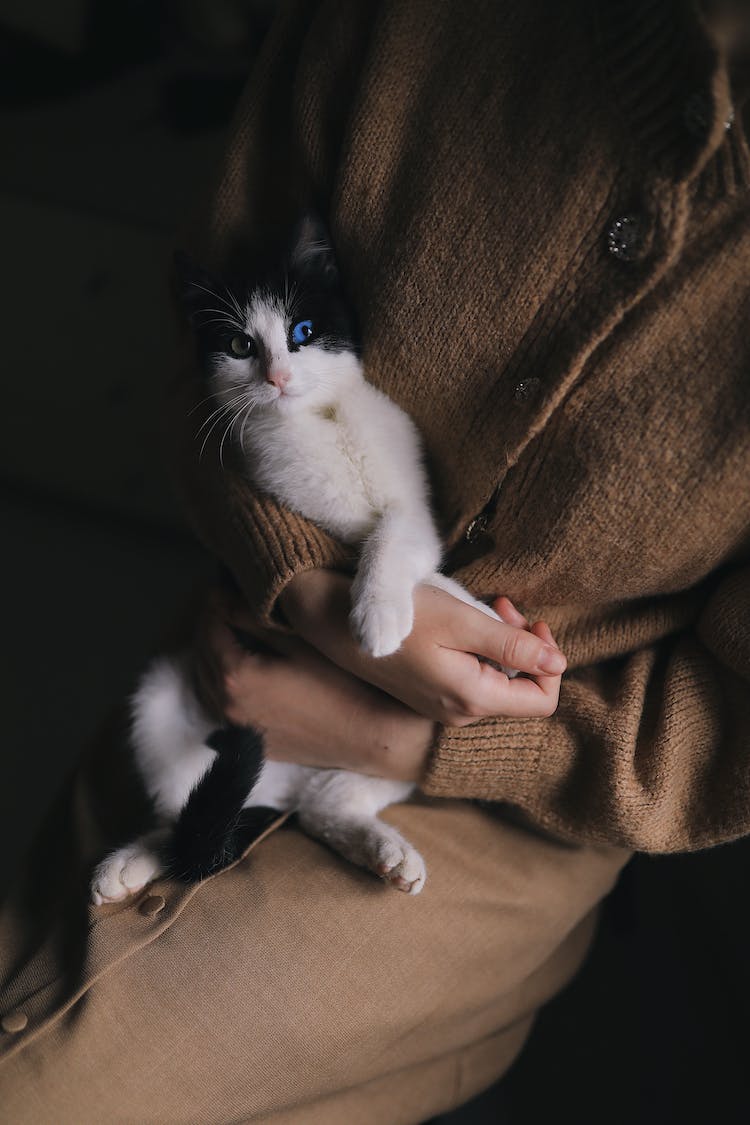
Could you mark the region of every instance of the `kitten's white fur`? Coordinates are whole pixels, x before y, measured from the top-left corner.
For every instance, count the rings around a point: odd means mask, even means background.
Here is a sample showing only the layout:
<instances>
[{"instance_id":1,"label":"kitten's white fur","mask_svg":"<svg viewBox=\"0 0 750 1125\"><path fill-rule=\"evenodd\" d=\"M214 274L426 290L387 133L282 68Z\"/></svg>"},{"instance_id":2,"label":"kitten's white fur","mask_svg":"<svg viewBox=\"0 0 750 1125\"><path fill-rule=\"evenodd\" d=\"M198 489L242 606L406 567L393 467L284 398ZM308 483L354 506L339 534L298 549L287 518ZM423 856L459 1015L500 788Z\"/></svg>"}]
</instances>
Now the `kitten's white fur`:
<instances>
[{"instance_id":1,"label":"kitten's white fur","mask_svg":"<svg viewBox=\"0 0 750 1125\"><path fill-rule=\"evenodd\" d=\"M224 426L223 440L239 439L254 484L343 541L360 545L360 561L352 589L351 627L363 648L377 658L395 652L413 627L413 591L421 582L438 586L496 620L497 614L439 571L441 547L430 509L418 433L411 420L394 402L365 380L361 363L351 350L333 351L312 342L294 352L288 345L294 302L257 294L243 311L234 306L231 323L258 343L258 358L238 359L224 353L211 356L215 392L224 409L217 416ZM182 659L161 658L145 674L134 699L133 740L136 760L161 820L161 829L109 855L95 871L91 889L94 903L114 901L136 891L160 873L159 836L178 815L189 794L213 761L215 752L203 743L214 725L197 704ZM287 763L267 762L245 805L297 810L301 826L355 863L376 872L398 889L417 894L426 876L423 858L400 834L376 816L387 805L408 799L414 786L342 770L318 770Z\"/></svg>"}]
</instances>

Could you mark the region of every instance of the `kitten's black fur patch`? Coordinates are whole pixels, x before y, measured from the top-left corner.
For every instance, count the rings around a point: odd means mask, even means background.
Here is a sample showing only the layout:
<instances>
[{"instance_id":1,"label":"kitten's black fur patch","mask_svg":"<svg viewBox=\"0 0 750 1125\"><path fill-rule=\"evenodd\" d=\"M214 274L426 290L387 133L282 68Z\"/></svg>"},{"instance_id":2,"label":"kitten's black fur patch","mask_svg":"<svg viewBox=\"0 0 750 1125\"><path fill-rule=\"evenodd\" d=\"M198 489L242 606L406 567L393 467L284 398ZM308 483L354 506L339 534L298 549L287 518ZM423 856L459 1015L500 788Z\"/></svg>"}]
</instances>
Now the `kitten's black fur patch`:
<instances>
[{"instance_id":1,"label":"kitten's black fur patch","mask_svg":"<svg viewBox=\"0 0 750 1125\"><path fill-rule=\"evenodd\" d=\"M242 310L253 293L260 292L284 302L293 295L295 321L310 319L315 325L315 345L334 352L347 351L359 354L359 345L353 317L345 299L339 273L325 226L317 216L308 213L298 222L290 239L281 247L254 259L253 266L239 279L214 277L179 251L174 260L177 291L194 330L199 360L206 375L211 375L211 355L218 353L229 353L230 342L239 327L221 323L222 314L231 317L230 311L235 300ZM301 347L289 341L290 352Z\"/></svg>"},{"instance_id":2,"label":"kitten's black fur patch","mask_svg":"<svg viewBox=\"0 0 750 1125\"><path fill-rule=\"evenodd\" d=\"M263 746L261 734L250 728L228 726L213 732L205 742L218 753L214 763L193 789L176 822L165 858L168 873L184 882L197 882L222 869L235 860L270 820L269 809L243 809L243 804L258 778L263 764Z\"/></svg>"}]
</instances>

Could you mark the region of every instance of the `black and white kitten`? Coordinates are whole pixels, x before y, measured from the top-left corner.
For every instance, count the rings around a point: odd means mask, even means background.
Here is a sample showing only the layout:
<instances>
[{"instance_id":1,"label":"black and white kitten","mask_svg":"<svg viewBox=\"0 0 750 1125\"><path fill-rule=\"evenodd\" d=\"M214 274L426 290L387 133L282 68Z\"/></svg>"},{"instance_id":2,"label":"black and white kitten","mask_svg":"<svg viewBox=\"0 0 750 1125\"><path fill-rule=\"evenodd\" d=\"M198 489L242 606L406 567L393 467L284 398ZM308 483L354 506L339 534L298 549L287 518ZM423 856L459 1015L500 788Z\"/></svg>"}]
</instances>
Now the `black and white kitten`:
<instances>
[{"instance_id":1,"label":"black and white kitten","mask_svg":"<svg viewBox=\"0 0 750 1125\"><path fill-rule=\"evenodd\" d=\"M494 618L497 614L439 571L441 546L431 512L419 437L413 422L395 403L366 381L330 245L320 222L308 217L299 224L289 254L273 269L240 288L219 283L199 273L186 281L186 295L204 369L217 408L209 420L224 425L222 442L236 442L254 485L342 540L360 546L359 564L352 588L351 628L363 649L377 658L395 652L413 628L413 591L421 582L438 586ZM91 892L95 904L117 900L137 891L169 867L200 877L234 856L229 840L242 810L258 806L297 812L302 829L405 892L417 894L425 882L425 864L415 848L376 814L386 806L409 798L413 785L340 770L323 770L263 760L260 736L234 727L217 731L195 697L185 658L163 657L150 666L133 698L134 757L160 819L158 829L109 855L95 870Z\"/></svg>"}]
</instances>

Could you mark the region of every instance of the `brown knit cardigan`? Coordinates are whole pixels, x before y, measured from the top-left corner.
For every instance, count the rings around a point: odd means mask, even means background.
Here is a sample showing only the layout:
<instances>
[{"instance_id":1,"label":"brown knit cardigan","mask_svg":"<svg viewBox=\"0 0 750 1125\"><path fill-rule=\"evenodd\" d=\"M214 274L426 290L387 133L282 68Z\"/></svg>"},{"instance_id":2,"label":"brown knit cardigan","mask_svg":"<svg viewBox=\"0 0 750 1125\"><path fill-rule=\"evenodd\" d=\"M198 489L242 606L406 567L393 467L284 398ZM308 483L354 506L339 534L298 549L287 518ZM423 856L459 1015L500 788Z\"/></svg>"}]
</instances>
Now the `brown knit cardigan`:
<instances>
[{"instance_id":1,"label":"brown knit cardigan","mask_svg":"<svg viewBox=\"0 0 750 1125\"><path fill-rule=\"evenodd\" d=\"M509 802L558 835L655 851L698 848L750 831L750 208L750 160L743 119L745 76L686 2L612 3L474 0L299 0L286 5L270 34L237 116L212 206L208 237L196 252L219 268L236 244L292 216L311 199L326 216L363 335L366 375L412 415L426 441L436 509L458 577L479 595L507 593L532 616L547 619L569 659L558 711L551 719L492 719L439 734L422 786L427 794ZM292 576L306 568L343 566L345 552L317 528L254 491L238 473L222 471L210 451L198 462L196 414L187 414L201 387L191 368L170 403L181 480L199 534L231 567L259 619L272 622L275 597Z\"/></svg>"}]
</instances>

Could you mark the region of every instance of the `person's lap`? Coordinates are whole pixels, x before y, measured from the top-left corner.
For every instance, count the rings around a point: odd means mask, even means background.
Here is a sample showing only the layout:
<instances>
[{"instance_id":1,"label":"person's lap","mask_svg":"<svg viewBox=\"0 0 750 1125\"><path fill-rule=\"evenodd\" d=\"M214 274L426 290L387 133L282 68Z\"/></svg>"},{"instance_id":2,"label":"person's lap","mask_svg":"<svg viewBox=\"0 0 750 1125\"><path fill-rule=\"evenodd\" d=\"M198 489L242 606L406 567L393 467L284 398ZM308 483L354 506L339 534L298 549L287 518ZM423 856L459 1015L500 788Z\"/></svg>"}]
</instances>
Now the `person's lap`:
<instances>
[{"instance_id":1,"label":"person's lap","mask_svg":"<svg viewBox=\"0 0 750 1125\"><path fill-rule=\"evenodd\" d=\"M270 834L240 864L190 891L164 880L124 908L93 912L76 995L53 1012L39 987L26 1006L32 1020L0 1070L3 1110L13 1122L214 1122L417 1122L470 1098L504 1072L523 1044L534 1012L570 978L585 954L593 928L593 908L613 883L628 854L611 848L570 848L513 825L467 802L421 800L385 813L419 847L428 864L428 881L421 896L406 897L351 866L291 825ZM27 978L40 985L49 973L39 968L44 946ZM7 991L23 1009L23 989Z\"/></svg>"}]
</instances>

